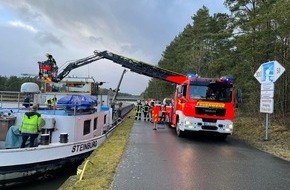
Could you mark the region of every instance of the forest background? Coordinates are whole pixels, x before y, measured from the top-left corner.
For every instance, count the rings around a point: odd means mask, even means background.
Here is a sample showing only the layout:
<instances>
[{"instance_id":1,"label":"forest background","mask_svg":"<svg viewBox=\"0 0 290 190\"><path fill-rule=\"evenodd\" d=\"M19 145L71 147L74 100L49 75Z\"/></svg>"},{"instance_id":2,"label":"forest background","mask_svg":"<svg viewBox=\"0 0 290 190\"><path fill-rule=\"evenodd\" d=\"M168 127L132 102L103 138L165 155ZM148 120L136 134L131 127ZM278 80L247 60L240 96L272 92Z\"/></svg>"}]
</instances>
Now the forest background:
<instances>
[{"instance_id":1,"label":"forest background","mask_svg":"<svg viewBox=\"0 0 290 190\"><path fill-rule=\"evenodd\" d=\"M221 13L217 13L211 16L207 7L201 7L192 18L192 23L187 25L184 29L167 47L164 52L161 60L159 62L157 66L183 74L193 73L204 77L212 77L231 76L234 80L235 87L242 89L243 95L243 102L238 110L245 114L254 115L259 112L260 100L260 84L254 76L260 65L269 61L277 60L286 70L282 76L275 83L274 108L277 115L286 117L286 113L290 110L289 105L289 58L290 16L290 4L289 0L226 0L224 3L229 10L231 14ZM159 99L166 97L171 97L175 87L172 84L155 79L151 79L144 93L144 97L152 97Z\"/></svg>"}]
</instances>

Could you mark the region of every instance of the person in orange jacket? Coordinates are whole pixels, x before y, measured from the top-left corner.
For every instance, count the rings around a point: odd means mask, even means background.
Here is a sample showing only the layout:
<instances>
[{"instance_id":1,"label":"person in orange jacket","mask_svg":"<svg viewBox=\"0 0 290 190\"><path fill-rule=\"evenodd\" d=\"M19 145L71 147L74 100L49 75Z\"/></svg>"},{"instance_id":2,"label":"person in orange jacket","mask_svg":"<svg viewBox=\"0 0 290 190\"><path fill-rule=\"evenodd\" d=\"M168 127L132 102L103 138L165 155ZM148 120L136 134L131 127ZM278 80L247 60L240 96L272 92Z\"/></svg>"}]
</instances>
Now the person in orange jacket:
<instances>
[{"instance_id":1,"label":"person in orange jacket","mask_svg":"<svg viewBox=\"0 0 290 190\"><path fill-rule=\"evenodd\" d=\"M151 114L152 114L153 125L154 124L153 130L157 130L157 123L159 122L159 118L160 106L153 105Z\"/></svg>"}]
</instances>

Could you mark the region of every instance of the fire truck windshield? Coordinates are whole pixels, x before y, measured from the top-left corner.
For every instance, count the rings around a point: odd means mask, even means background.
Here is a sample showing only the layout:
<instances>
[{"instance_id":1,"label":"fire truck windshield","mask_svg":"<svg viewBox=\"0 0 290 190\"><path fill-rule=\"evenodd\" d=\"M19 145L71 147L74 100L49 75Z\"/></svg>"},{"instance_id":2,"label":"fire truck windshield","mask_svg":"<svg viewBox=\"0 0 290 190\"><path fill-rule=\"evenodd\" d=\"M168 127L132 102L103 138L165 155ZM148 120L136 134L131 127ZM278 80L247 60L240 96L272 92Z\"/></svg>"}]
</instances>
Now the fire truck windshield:
<instances>
[{"instance_id":1,"label":"fire truck windshield","mask_svg":"<svg viewBox=\"0 0 290 190\"><path fill-rule=\"evenodd\" d=\"M201 85L191 84L190 87L190 98L193 99L197 100L200 99L207 100L211 100L225 102L230 102L232 97L232 91L233 89L231 85L229 85L221 83L211 83L207 85Z\"/></svg>"}]
</instances>

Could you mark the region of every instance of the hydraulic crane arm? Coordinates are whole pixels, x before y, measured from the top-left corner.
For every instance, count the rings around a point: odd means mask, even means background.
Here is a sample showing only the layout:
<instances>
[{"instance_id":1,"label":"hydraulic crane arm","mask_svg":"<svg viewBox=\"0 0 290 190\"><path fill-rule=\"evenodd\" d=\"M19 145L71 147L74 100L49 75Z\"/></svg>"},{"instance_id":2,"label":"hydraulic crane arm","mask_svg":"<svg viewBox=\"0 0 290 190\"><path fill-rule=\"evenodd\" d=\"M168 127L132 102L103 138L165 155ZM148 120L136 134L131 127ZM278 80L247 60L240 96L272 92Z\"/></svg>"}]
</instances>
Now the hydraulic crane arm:
<instances>
[{"instance_id":1,"label":"hydraulic crane arm","mask_svg":"<svg viewBox=\"0 0 290 190\"><path fill-rule=\"evenodd\" d=\"M185 81L186 77L187 76L171 71L155 66L148 64L144 62L125 57L117 54L106 51L98 52L99 51L94 51L95 55L99 55L101 57L112 61L123 66L123 67L127 68L136 73L155 78L162 80L180 84L181 82Z\"/></svg>"},{"instance_id":2,"label":"hydraulic crane arm","mask_svg":"<svg viewBox=\"0 0 290 190\"><path fill-rule=\"evenodd\" d=\"M119 55L111 52L105 51L94 51L94 55L75 61L71 62L58 74L57 70L46 66L50 63L49 60L42 62L38 62L40 70L39 75L40 78L46 77L51 80L55 82L59 82L60 81L69 74L72 70L77 68L88 64L101 59L107 59L112 61L123 66L123 67L127 68L136 73L166 81L174 83L179 84L186 80L186 76L175 72L171 71L158 67L136 60Z\"/></svg>"},{"instance_id":3,"label":"hydraulic crane arm","mask_svg":"<svg viewBox=\"0 0 290 190\"><path fill-rule=\"evenodd\" d=\"M60 81L68 75L72 70L83 66L96 61L102 59L101 57L94 55L81 59L78 60L70 63L62 70L63 71L59 73L53 81L55 82L59 82Z\"/></svg>"}]
</instances>

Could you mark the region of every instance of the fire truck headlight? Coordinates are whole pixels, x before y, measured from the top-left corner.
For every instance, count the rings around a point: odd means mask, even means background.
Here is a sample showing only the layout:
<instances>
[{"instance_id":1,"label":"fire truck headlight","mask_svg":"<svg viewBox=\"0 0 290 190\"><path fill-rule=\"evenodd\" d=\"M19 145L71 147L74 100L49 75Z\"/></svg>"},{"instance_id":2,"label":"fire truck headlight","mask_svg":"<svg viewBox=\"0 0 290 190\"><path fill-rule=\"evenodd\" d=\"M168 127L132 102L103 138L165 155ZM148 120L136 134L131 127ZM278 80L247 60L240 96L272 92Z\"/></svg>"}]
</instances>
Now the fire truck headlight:
<instances>
[{"instance_id":1,"label":"fire truck headlight","mask_svg":"<svg viewBox=\"0 0 290 190\"><path fill-rule=\"evenodd\" d=\"M184 124L186 125L183 125L187 128L193 128L193 127L192 123L188 120L185 120Z\"/></svg>"},{"instance_id":2,"label":"fire truck headlight","mask_svg":"<svg viewBox=\"0 0 290 190\"><path fill-rule=\"evenodd\" d=\"M230 132L232 131L228 128L226 128L225 130L226 132Z\"/></svg>"},{"instance_id":3,"label":"fire truck headlight","mask_svg":"<svg viewBox=\"0 0 290 190\"><path fill-rule=\"evenodd\" d=\"M233 130L233 124L229 124L228 127L229 129Z\"/></svg>"}]
</instances>

